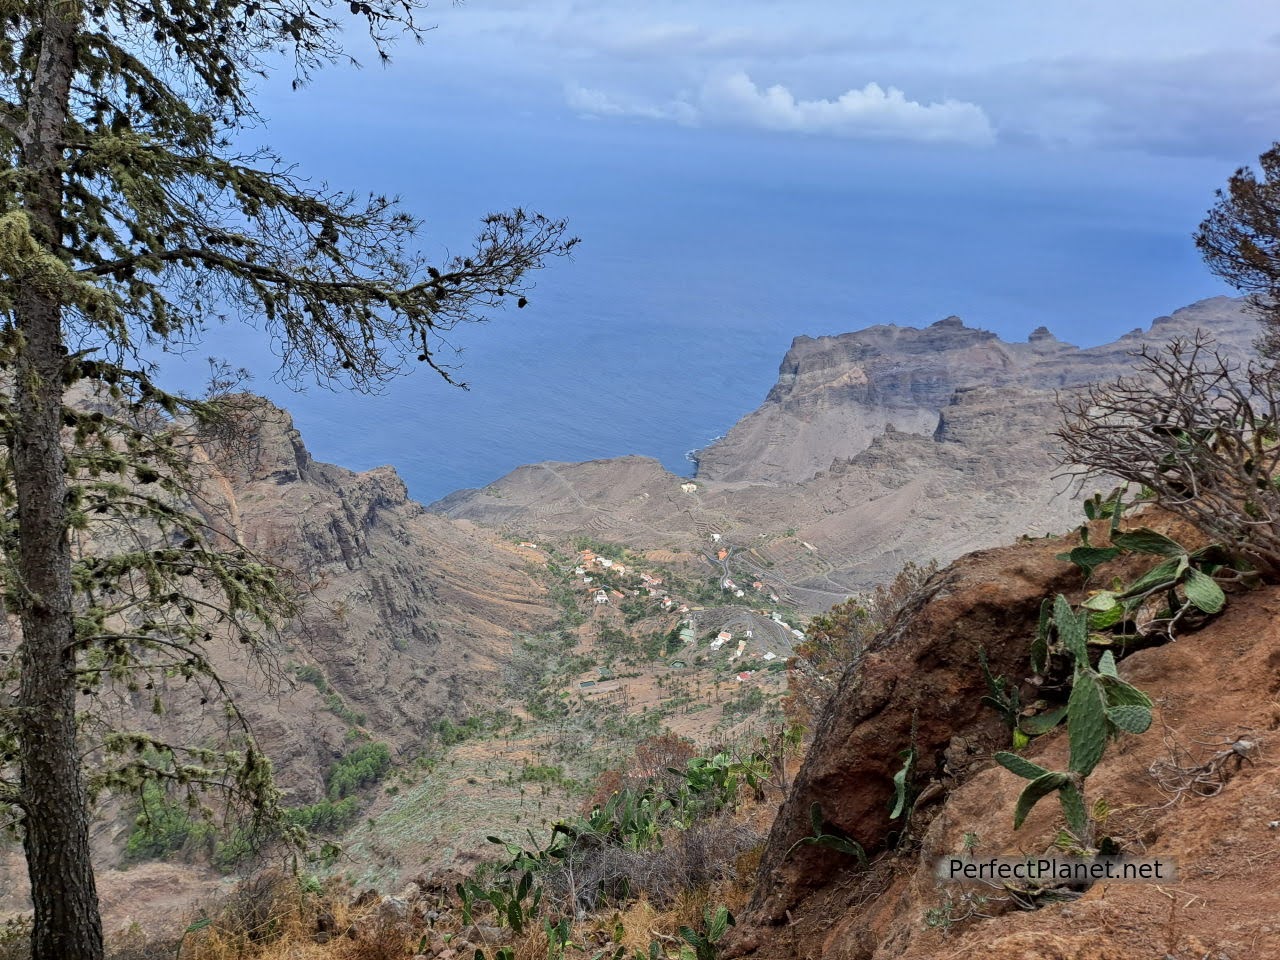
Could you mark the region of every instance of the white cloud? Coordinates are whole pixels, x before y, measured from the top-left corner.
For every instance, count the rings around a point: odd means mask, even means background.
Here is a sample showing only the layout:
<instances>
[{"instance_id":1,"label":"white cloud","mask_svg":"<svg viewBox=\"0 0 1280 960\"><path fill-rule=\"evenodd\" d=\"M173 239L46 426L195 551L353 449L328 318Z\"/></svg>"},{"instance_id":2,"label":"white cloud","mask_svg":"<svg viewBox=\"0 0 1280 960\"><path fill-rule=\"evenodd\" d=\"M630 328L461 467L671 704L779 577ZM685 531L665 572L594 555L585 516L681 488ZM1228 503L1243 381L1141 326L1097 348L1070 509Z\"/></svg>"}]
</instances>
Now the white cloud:
<instances>
[{"instance_id":1,"label":"white cloud","mask_svg":"<svg viewBox=\"0 0 1280 960\"><path fill-rule=\"evenodd\" d=\"M565 89L566 100L571 109L582 115L600 117L629 117L663 121L671 121L686 125L695 125L698 121L696 108L684 101L674 100L664 104L648 103L640 100L619 98L606 92L571 84Z\"/></svg>"},{"instance_id":2,"label":"white cloud","mask_svg":"<svg viewBox=\"0 0 1280 960\"><path fill-rule=\"evenodd\" d=\"M570 106L579 113L598 116L669 120L689 125L736 126L802 134L836 136L857 139L986 145L994 142L995 132L985 112L977 104L949 99L928 103L911 100L901 90L872 82L860 89L851 89L834 99L799 99L782 84L762 89L743 71L718 76L705 82L695 95L659 103L620 99L605 92L571 85L565 93Z\"/></svg>"},{"instance_id":3,"label":"white cloud","mask_svg":"<svg viewBox=\"0 0 1280 960\"><path fill-rule=\"evenodd\" d=\"M861 89L850 89L835 99L801 100L781 84L761 89L742 71L706 83L699 96L704 114L722 120L779 131L842 136L864 139L990 144L994 139L993 127L981 107L971 103L949 99L928 104L911 100L899 89L870 82Z\"/></svg>"}]
</instances>

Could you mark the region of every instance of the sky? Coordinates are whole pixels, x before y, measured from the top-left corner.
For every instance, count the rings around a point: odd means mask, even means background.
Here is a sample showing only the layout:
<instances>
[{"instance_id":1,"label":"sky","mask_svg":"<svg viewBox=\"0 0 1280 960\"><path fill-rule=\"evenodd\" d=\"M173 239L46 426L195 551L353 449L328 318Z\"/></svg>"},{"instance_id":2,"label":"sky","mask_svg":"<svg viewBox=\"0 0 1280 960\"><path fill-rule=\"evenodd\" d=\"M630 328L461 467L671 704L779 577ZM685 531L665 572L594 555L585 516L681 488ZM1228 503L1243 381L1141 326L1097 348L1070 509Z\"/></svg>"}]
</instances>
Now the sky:
<instances>
[{"instance_id":1,"label":"sky","mask_svg":"<svg viewBox=\"0 0 1280 960\"><path fill-rule=\"evenodd\" d=\"M490 481L523 462L644 453L680 470L684 452L705 443L761 402L794 335L837 334L875 323L926 324L951 314L1015 340L1042 324L1081 346L1102 342L1199 298L1228 291L1200 265L1189 237L1228 175L1280 138L1280 5L1257 1L1075 0L862 3L758 0L624 3L607 0L469 0L426 7L422 43L402 42L384 68L353 33L350 50L367 66L327 68L296 92L284 71L263 81L257 99L265 122L243 134L246 145L268 144L315 178L353 189L395 193L427 222L422 247L432 256L466 248L483 212L521 205L566 218L583 241L573 257L539 272L529 308L454 334L465 393L418 373L369 398L290 388L272 379L271 344L240 330L213 330L199 352L220 354L254 371L256 388L290 408L315 455L357 469L393 462L421 500Z\"/></svg>"}]
</instances>

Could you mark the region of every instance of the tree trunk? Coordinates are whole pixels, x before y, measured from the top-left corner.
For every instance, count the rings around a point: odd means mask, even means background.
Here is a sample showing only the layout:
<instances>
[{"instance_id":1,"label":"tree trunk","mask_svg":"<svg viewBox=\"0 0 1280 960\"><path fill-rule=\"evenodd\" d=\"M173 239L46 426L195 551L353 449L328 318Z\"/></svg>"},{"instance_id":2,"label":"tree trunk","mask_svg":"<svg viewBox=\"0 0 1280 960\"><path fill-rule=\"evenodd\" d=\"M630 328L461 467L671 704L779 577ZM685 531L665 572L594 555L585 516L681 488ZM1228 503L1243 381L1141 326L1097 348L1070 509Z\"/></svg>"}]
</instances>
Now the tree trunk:
<instances>
[{"instance_id":1,"label":"tree trunk","mask_svg":"<svg viewBox=\"0 0 1280 960\"><path fill-rule=\"evenodd\" d=\"M14 306L20 338L14 381L16 416L10 438L18 508L17 605L22 625L19 725L20 805L23 812L23 839L34 907L33 960L102 960L103 938L89 845L88 804L82 780L77 736L74 629L70 547L68 535L66 459L61 440L66 347L63 342L62 305L57 290L28 283ZM75 40L81 14L76 0L45 0L39 53L26 104L27 118L19 138L24 162L32 177L22 199L34 236L55 256L62 248L63 160L70 87L76 66Z\"/></svg>"}]
</instances>

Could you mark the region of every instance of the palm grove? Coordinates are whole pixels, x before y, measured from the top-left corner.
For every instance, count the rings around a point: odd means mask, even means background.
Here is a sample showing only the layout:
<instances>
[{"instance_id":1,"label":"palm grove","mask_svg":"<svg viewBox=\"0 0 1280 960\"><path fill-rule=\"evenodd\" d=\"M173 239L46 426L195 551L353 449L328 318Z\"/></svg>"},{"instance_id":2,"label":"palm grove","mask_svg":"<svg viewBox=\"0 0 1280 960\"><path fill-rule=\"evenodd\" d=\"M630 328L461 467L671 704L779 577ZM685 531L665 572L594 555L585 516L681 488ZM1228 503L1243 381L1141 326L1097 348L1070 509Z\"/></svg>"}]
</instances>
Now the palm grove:
<instances>
[{"instance_id":1,"label":"palm grove","mask_svg":"<svg viewBox=\"0 0 1280 960\"><path fill-rule=\"evenodd\" d=\"M240 640L250 656L262 654L259 632L290 612L290 594L272 569L212 530L189 505L196 485L185 443L228 422L226 400L178 398L157 388L138 350L196 338L208 323L243 320L271 331L286 375L361 390L418 361L451 378L436 354L440 333L512 298L523 307L522 277L573 246L563 223L519 210L486 217L470 253L433 267L413 249L419 223L389 198L341 192L307 183L270 152L238 153L235 134L255 118L247 84L273 70L292 71L296 86L321 66L345 59L342 30L357 23L379 58L396 35L418 36L419 0L335 3L298 0L47 0L5 4L0 59L0 360L4 448L0 476L3 600L10 629L0 645L0 808L24 844L34 907L33 949L35 958L98 958L104 949L89 849L88 814L92 796L159 778L182 790L222 783L258 819L274 810L269 770L230 700L225 705L229 738L218 744L177 746L112 722L100 705L109 689L157 699L166 689L205 701L225 694L206 648L216 638Z\"/></svg>"}]
</instances>

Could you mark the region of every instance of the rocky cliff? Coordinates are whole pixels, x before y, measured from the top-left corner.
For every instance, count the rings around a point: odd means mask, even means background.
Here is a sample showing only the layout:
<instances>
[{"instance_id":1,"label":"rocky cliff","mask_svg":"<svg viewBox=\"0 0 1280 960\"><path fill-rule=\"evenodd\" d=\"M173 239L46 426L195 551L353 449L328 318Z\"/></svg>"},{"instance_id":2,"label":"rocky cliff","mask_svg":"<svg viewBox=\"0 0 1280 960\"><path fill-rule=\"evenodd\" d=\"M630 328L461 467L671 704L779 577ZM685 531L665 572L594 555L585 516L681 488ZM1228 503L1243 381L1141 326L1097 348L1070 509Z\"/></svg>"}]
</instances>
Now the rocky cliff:
<instances>
[{"instance_id":1,"label":"rocky cliff","mask_svg":"<svg viewBox=\"0 0 1280 960\"><path fill-rule=\"evenodd\" d=\"M531 536L586 534L649 548L701 553L717 532L731 545L742 568L781 588L800 607L814 612L891 576L907 561L948 561L974 548L1068 529L1080 515L1070 485L1059 474L1051 432L1057 420L1056 394L1083 384L1118 377L1131 370L1133 352L1205 329L1228 351L1243 355L1255 334L1255 324L1237 300L1217 298L1190 306L1103 346L1080 350L1040 329L1026 343L1011 344L951 317L923 330L884 325L837 337L797 339L765 404L704 453L693 491L651 459L632 457L578 464L540 464L521 468L482 490L457 492L428 509Z\"/></svg>"},{"instance_id":2,"label":"rocky cliff","mask_svg":"<svg viewBox=\"0 0 1280 960\"><path fill-rule=\"evenodd\" d=\"M206 485L195 501L207 522L292 574L303 591L301 611L271 643L265 671L247 661L238 645L213 643L210 656L249 719L290 805L310 804L325 797L325 775L359 736L386 743L400 764L428 749L437 723L492 711L515 634L546 624L557 616L543 599L544 587L530 574L528 553L472 525L430 514L407 496L405 485L390 466L359 473L312 460L286 412L254 398L235 443L203 444L194 454L208 466ZM208 872L185 864L149 864L118 870L124 838L132 828L128 805L113 803L100 811L93 837L109 917L130 916L131 902L178 903L215 882ZM169 740L198 744L221 725L221 707L212 700L206 707L181 686L171 692L165 718L149 719L150 693L119 704L127 724L160 724ZM15 847L0 848L0 912L24 908L25 871Z\"/></svg>"},{"instance_id":3,"label":"rocky cliff","mask_svg":"<svg viewBox=\"0 0 1280 960\"><path fill-rule=\"evenodd\" d=\"M902 433L932 433L957 393L976 388L994 390L1016 402L1023 394L1076 386L1111 375L1128 365L1128 353L1144 344L1186 334L1198 327L1211 329L1228 348L1243 349L1254 335L1238 301L1223 297L1194 304L1102 347L1082 349L1063 342L1042 326L1024 343L1006 343L989 331L970 328L954 315L923 329L883 325L833 337L797 337L781 364L778 380L760 407L733 427L725 437L698 454L698 476L708 481L804 482L835 461L856 456L889 426Z\"/></svg>"},{"instance_id":4,"label":"rocky cliff","mask_svg":"<svg viewBox=\"0 0 1280 960\"><path fill-rule=\"evenodd\" d=\"M473 526L430 514L409 498L404 484L391 466L358 473L312 460L286 412L264 401L256 405L252 433L231 447L205 449L214 471L206 506L211 522L230 524L233 537L294 574L306 590L301 614L285 626L278 655L287 667L313 667L325 678L321 684L289 677L278 695L249 700L260 729L269 730L264 746L290 782L302 789L308 773L322 773L355 718L375 736L408 753L419 747L440 719L487 711L514 634L554 616L540 598L544 589L526 570L528 559L517 548ZM227 650L228 668L236 658Z\"/></svg>"},{"instance_id":5,"label":"rocky cliff","mask_svg":"<svg viewBox=\"0 0 1280 960\"><path fill-rule=\"evenodd\" d=\"M1077 602L1085 593L1080 571L1055 557L1080 542L1074 535L973 553L933 577L844 679L816 728L815 739L772 828L750 910L742 912L727 956L774 960L815 957L845 960L952 957L1010 960L1101 960L1275 957L1280 940L1273 875L1278 862L1275 766L1268 747L1280 722L1274 694L1280 682L1275 586L1232 594L1220 618L1171 642L1123 655L1118 673L1156 700L1156 722L1143 735L1121 735L1087 779L1091 808L1126 855L1162 859L1166 882L1100 882L1085 890L1038 898L1028 885L946 882L934 874L940 858L1060 855L1062 814L1056 802L1040 803L1016 831L1012 814L1025 781L992 762L992 752L1008 749L1009 733L996 712L979 703L987 692L977 658L984 650L994 674L1012 678L1030 698L1039 691L1027 678L1029 645L1042 599L1061 592ZM906 827L888 818L906 745L917 750L915 802ZM847 834L863 846L872 863L864 870L851 855L798 841L814 832L810 813L816 803L827 831ZM1060 729L1033 741L1025 757L1051 770L1066 768L1068 731ZM1202 541L1195 531L1168 516L1149 513L1139 520L1193 547Z\"/></svg>"}]
</instances>

